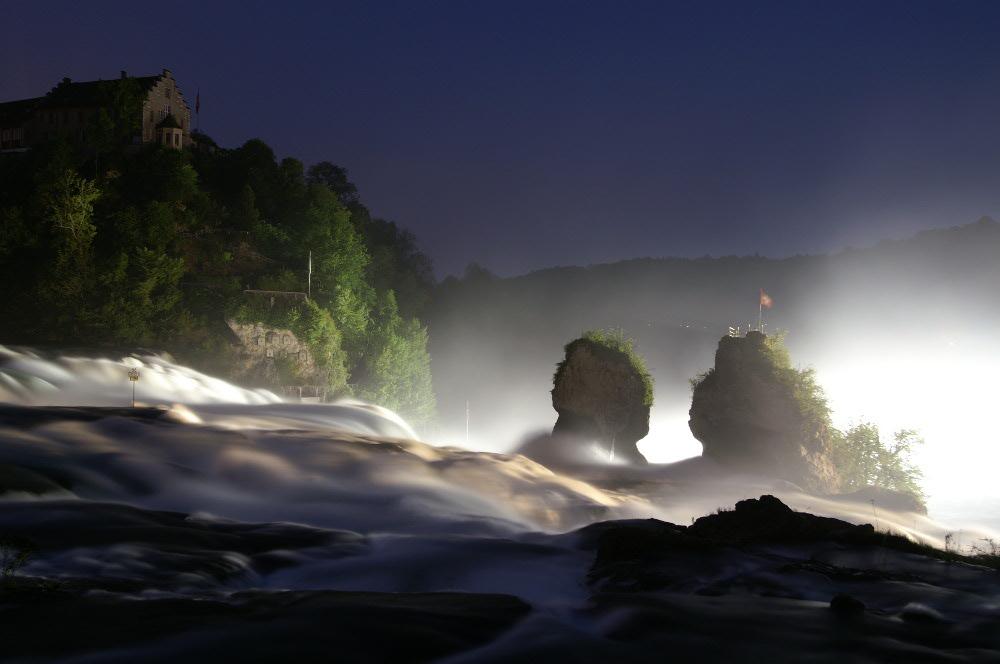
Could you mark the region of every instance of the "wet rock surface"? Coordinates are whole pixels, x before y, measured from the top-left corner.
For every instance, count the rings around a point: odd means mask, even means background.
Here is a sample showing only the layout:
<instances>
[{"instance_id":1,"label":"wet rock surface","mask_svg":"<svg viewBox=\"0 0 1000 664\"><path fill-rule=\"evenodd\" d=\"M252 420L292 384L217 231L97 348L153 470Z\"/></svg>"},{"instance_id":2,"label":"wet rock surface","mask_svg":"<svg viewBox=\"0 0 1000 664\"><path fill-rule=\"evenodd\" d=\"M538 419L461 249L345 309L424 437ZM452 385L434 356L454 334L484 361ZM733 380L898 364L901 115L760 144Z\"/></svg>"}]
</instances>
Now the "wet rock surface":
<instances>
[{"instance_id":1,"label":"wet rock surface","mask_svg":"<svg viewBox=\"0 0 1000 664\"><path fill-rule=\"evenodd\" d=\"M275 662L282 661L317 662L428 662L487 644L530 611L530 606L513 596L447 593L409 594L322 591L276 592L241 592L225 598L122 599L118 596L32 586L3 589L0 617L5 631L4 660L57 661L86 654L91 662L143 661L148 662L207 661ZM58 625L58 638L51 638L54 626Z\"/></svg>"},{"instance_id":2,"label":"wet rock surface","mask_svg":"<svg viewBox=\"0 0 1000 664\"><path fill-rule=\"evenodd\" d=\"M711 503L674 521L723 507L684 526L644 517L706 485L714 471L708 458L676 469L688 482L648 502L634 493L671 482L651 467L601 466L620 478L603 490L521 458L429 446L411 441L320 431L252 431L189 425L145 411L23 409L0 426L0 474L10 486L0 501L0 549L31 542L32 555L0 583L0 660L18 662L316 661L471 662L854 661L997 661L1000 657L1000 576L990 561L931 549L870 527L796 511L758 489L736 488L729 499L710 488Z\"/></svg>"}]
</instances>

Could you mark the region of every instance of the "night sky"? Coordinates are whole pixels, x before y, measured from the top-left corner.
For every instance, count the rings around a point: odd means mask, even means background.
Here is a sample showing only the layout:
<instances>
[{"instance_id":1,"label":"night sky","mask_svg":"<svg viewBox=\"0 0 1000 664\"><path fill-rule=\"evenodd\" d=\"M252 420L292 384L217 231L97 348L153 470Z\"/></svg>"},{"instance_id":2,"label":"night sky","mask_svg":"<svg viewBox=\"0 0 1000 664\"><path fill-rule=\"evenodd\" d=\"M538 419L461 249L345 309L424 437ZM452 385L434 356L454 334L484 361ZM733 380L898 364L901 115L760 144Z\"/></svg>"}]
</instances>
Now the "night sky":
<instances>
[{"instance_id":1,"label":"night sky","mask_svg":"<svg viewBox=\"0 0 1000 664\"><path fill-rule=\"evenodd\" d=\"M459 272L472 260L507 275L547 266L611 261L638 256L814 253L1000 214L1000 3L994 2L472 2L172 2L166 3L102 2L1 2L0 101L42 95L65 75L79 81L173 70L191 106L201 88L201 128L225 147L259 136L283 155L347 166L372 212L414 230L441 275Z\"/></svg>"}]
</instances>

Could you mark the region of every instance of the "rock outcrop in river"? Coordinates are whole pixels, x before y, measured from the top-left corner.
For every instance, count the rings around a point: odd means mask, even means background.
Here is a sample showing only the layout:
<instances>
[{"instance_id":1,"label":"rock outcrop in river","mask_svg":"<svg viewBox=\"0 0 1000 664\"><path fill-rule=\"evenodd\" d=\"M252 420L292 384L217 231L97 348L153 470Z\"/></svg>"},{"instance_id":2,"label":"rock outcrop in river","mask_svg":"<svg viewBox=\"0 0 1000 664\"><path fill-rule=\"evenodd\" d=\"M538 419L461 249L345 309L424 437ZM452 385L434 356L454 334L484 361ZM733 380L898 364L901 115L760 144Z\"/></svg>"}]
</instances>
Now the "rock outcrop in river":
<instances>
[{"instance_id":1,"label":"rock outcrop in river","mask_svg":"<svg viewBox=\"0 0 1000 664\"><path fill-rule=\"evenodd\" d=\"M648 434L650 408L652 404L652 380L627 340L601 333L589 333L566 346L564 360L557 366L552 393L552 403L559 416L552 433L561 437L596 443L616 460L644 464L646 460L635 444Z\"/></svg>"},{"instance_id":2,"label":"rock outcrop in river","mask_svg":"<svg viewBox=\"0 0 1000 664\"><path fill-rule=\"evenodd\" d=\"M841 480L830 456L830 426L825 404L809 373L793 369L783 349L774 347L761 332L750 332L744 337L725 336L720 340L715 357L715 366L694 387L689 423L692 433L703 445L704 455L732 468L788 480L808 490L824 493L837 492Z\"/></svg>"}]
</instances>

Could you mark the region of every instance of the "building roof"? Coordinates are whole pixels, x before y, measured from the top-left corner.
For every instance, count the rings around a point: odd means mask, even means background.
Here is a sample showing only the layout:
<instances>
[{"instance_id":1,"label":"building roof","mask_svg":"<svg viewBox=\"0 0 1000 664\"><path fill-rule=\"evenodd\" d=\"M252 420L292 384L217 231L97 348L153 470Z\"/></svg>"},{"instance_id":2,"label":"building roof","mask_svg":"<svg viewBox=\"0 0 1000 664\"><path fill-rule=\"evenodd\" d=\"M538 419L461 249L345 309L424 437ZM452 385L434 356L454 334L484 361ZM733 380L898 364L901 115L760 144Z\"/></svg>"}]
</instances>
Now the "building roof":
<instances>
[{"instance_id":1,"label":"building roof","mask_svg":"<svg viewBox=\"0 0 1000 664\"><path fill-rule=\"evenodd\" d=\"M74 107L87 107L98 106L107 103L108 96L114 93L116 88L128 82L134 82L142 92L148 92L163 76L136 77L82 82L74 82L66 78L44 96L41 106L51 108Z\"/></svg>"},{"instance_id":2,"label":"building roof","mask_svg":"<svg viewBox=\"0 0 1000 664\"><path fill-rule=\"evenodd\" d=\"M27 119L34 110L41 108L85 108L106 105L118 87L125 84L138 86L139 91L147 93L160 81L169 74L169 70L164 70L161 74L153 76L135 77L128 77L122 71L122 77L117 79L75 82L67 77L42 97L0 103L0 123L7 125L19 124Z\"/></svg>"},{"instance_id":3,"label":"building roof","mask_svg":"<svg viewBox=\"0 0 1000 664\"><path fill-rule=\"evenodd\" d=\"M16 127L21 125L29 119L35 108L39 105L43 98L34 98L22 100L0 103L0 126L7 127Z\"/></svg>"}]
</instances>

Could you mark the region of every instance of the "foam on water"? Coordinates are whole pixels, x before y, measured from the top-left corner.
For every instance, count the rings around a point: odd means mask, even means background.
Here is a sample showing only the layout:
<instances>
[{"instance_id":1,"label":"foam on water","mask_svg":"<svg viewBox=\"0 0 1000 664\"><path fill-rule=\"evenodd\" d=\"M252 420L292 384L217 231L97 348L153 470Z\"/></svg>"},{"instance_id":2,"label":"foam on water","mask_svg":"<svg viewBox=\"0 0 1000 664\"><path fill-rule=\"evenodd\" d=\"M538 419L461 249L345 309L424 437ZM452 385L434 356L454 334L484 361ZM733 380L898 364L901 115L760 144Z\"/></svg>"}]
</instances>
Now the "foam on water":
<instances>
[{"instance_id":1,"label":"foam on water","mask_svg":"<svg viewBox=\"0 0 1000 664\"><path fill-rule=\"evenodd\" d=\"M12 425L0 426L0 463L42 475L61 497L120 502L147 508L175 510L253 522L285 521L364 532L439 533L562 531L607 518L654 517L681 523L749 497L772 492L794 508L858 522L878 520L880 526L940 543L949 528L921 517L826 500L760 478L732 477L702 462L637 468L610 465L575 476L557 473L524 457L432 446L418 441L412 429L398 415L378 406L356 402L329 404L287 403L268 391L244 389L155 355L129 356L116 359L75 356L47 357L33 351L0 347L0 400L28 406L122 406L130 396L127 370L140 369L138 400L166 409L160 420L113 416L91 421L52 421L28 428Z\"/></svg>"},{"instance_id":2,"label":"foam on water","mask_svg":"<svg viewBox=\"0 0 1000 664\"><path fill-rule=\"evenodd\" d=\"M165 404L175 403L198 404L258 404L281 403L281 399L270 391L245 389L179 364L162 355L131 355L115 359L65 355L47 356L30 349L16 349L0 346L0 401L25 405L72 406L126 406L131 403L132 387L128 378L128 370L139 369L140 379L136 386L136 401L140 403Z\"/></svg>"}]
</instances>

